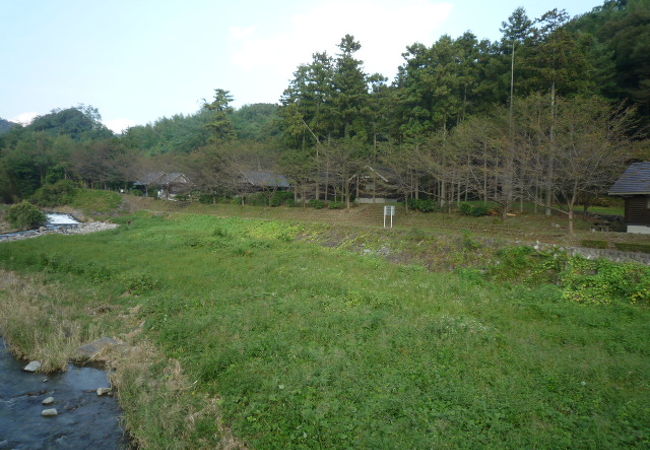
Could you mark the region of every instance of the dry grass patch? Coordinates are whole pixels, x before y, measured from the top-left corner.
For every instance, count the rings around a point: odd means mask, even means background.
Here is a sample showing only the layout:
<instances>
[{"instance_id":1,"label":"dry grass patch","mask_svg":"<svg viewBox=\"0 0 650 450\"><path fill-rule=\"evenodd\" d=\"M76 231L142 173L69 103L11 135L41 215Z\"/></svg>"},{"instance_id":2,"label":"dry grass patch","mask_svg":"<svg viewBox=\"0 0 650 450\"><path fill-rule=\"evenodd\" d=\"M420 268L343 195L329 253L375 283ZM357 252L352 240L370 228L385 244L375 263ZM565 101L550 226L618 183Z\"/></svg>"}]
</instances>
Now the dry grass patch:
<instances>
[{"instance_id":1,"label":"dry grass patch","mask_svg":"<svg viewBox=\"0 0 650 450\"><path fill-rule=\"evenodd\" d=\"M138 306L127 309L120 305L109 304L93 290L82 291L50 281L38 274L22 275L0 269L0 331L16 357L42 361L41 372L65 370L80 346L106 334L109 329L122 344L105 348L96 359L104 362L119 401L125 413L123 423L134 444L141 448L166 448L170 449L199 448L246 449L246 445L236 439L222 421L219 406L220 400L195 390L195 384L187 378L177 360L166 357L142 335L144 322ZM119 329L114 328L113 323L119 324Z\"/></svg>"},{"instance_id":2,"label":"dry grass patch","mask_svg":"<svg viewBox=\"0 0 650 450\"><path fill-rule=\"evenodd\" d=\"M69 360L77 348L85 342L98 336L99 331L91 322L83 323L74 319L79 314L77 308L73 304L70 294L60 285L45 283L42 277L34 276L26 277L7 271L0 270L0 331L16 356L27 359L40 360L42 364L41 371L46 373L66 369Z\"/></svg>"}]
</instances>

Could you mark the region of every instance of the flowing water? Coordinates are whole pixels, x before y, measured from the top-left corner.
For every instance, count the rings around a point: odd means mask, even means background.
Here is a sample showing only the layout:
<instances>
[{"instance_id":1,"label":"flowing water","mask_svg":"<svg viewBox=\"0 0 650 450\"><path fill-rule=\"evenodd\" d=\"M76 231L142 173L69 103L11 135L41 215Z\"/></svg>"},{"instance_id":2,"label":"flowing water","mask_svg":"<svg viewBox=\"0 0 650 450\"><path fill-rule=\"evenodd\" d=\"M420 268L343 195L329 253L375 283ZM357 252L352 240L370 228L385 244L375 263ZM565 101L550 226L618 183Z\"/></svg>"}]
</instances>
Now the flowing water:
<instances>
[{"instance_id":1,"label":"flowing water","mask_svg":"<svg viewBox=\"0 0 650 450\"><path fill-rule=\"evenodd\" d=\"M47 227L54 227L74 225L78 225L80 223L75 218L68 214L54 213L46 213L47 219Z\"/></svg>"},{"instance_id":2,"label":"flowing water","mask_svg":"<svg viewBox=\"0 0 650 450\"><path fill-rule=\"evenodd\" d=\"M17 361L5 346L4 341L0 337L0 449L79 449L83 448L104 449L114 449L127 448L128 443L120 426L121 411L114 397L106 396L97 396L96 388L109 386L106 373L98 368L70 365L66 372L48 375L22 372L25 362ZM42 417L41 411L49 408L56 408L59 414L54 417ZM46 406L41 404L42 400L50 396L54 397L56 403Z\"/></svg>"}]
</instances>

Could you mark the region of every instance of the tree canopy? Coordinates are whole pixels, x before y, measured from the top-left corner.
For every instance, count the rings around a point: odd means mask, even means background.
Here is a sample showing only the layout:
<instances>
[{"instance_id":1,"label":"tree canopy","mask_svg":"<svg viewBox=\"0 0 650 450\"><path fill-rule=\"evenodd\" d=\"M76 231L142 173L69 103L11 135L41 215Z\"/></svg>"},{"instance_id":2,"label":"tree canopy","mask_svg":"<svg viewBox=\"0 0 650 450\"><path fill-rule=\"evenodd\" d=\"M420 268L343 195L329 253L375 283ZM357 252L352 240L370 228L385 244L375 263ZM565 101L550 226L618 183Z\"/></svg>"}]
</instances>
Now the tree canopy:
<instances>
[{"instance_id":1,"label":"tree canopy","mask_svg":"<svg viewBox=\"0 0 650 450\"><path fill-rule=\"evenodd\" d=\"M148 125L133 126L117 137L101 124L99 112L90 105L59 109L38 117L29 126L8 128L7 121L0 121L0 194L6 200L28 197L43 183L67 177L89 184L116 185L134 181L138 171L167 167L194 173L203 189L236 194L237 174L247 170L282 170L304 198L350 200L359 191L361 172L370 166L388 169L398 192L406 200L428 197L442 208L467 197L496 201L506 215L517 199L536 202L548 211L559 202L571 203L601 193L613 173L611 169L647 153L644 131L650 123L650 4L643 0L609 0L593 10L571 19L563 10L553 9L534 19L519 7L501 22L501 39L491 42L468 31L457 37L445 35L430 43L416 42L406 47L394 81L366 71L358 55L362 45L351 33L342 37L333 56L316 48L310 61L297 67L277 104L259 103L233 108L233 94L218 87L197 112L163 117ZM593 165L588 155L601 155L604 148L617 154L605 167ZM567 167L590 167L590 174L566 173ZM570 178L579 189L569 192L563 183ZM612 133L600 136L593 124Z\"/></svg>"}]
</instances>

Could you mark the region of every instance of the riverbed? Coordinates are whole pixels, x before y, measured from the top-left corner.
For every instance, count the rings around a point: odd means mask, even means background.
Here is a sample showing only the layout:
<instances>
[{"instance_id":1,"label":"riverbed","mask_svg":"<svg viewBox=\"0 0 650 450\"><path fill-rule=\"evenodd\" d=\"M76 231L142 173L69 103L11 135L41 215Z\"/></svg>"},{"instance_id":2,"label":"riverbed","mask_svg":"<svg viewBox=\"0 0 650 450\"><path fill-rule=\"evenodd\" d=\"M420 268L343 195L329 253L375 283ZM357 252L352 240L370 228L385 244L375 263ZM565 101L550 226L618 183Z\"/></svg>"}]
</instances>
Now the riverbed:
<instances>
[{"instance_id":1,"label":"riverbed","mask_svg":"<svg viewBox=\"0 0 650 450\"><path fill-rule=\"evenodd\" d=\"M0 242L6 242L19 240L33 238L48 234L84 234L109 230L119 227L117 224L102 222L93 222L81 223L72 216L68 214L54 213L47 213L47 225L37 229L8 233L0 234Z\"/></svg>"}]
</instances>

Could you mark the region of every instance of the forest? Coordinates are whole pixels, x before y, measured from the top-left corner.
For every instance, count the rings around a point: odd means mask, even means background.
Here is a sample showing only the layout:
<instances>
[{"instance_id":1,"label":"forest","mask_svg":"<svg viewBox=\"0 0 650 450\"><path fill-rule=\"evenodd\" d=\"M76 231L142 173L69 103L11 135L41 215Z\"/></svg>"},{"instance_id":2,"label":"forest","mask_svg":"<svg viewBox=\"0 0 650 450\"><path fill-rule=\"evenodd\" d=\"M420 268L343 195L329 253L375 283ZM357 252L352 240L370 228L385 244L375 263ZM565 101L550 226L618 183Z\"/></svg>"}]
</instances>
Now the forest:
<instances>
[{"instance_id":1,"label":"forest","mask_svg":"<svg viewBox=\"0 0 650 450\"><path fill-rule=\"evenodd\" d=\"M0 198L7 203L29 198L40 188L65 178L89 187L130 189L134 182L155 171L183 172L193 181L194 193L216 199L248 196L251 188L240 181L245 172L255 170L284 175L291 183L295 200L339 201L349 207L359 192L363 172L370 170L381 175L392 198L414 205L425 199L437 208L451 207L465 200L481 200L498 205L503 218L524 201L549 215L552 210L563 211L571 220L577 204L588 205L603 194L630 161L650 159L646 129L650 123L650 3L642 0L609 0L589 12L572 18L557 8L533 19L520 7L501 23L499 41L480 39L469 31L458 37L444 35L432 44L414 43L406 48L394 80L364 71L363 62L355 57L362 44L349 34L341 38L336 55L315 51L310 62L297 67L278 104L254 104L232 108L233 95L219 87L195 114L177 114L115 135L103 125L97 108L83 105L54 110L23 126L0 122Z\"/></svg>"}]
</instances>

